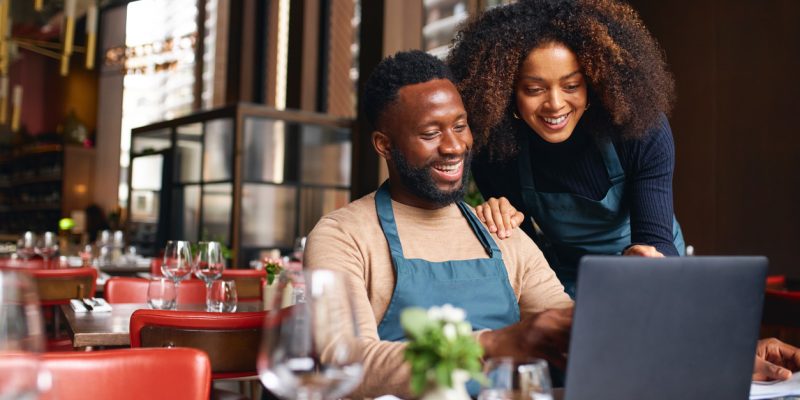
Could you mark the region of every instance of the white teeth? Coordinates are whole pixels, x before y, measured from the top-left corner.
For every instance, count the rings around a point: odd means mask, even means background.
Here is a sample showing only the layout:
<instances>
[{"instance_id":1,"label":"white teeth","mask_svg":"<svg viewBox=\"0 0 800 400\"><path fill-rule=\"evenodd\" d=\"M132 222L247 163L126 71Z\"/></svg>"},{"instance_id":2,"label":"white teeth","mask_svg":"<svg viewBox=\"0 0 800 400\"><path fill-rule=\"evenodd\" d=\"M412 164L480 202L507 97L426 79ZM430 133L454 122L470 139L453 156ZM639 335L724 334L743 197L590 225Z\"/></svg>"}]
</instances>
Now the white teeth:
<instances>
[{"instance_id":1,"label":"white teeth","mask_svg":"<svg viewBox=\"0 0 800 400\"><path fill-rule=\"evenodd\" d=\"M457 162L459 163L453 164L445 164L435 165L434 168L441 171L446 172L454 172L458 170L462 163L462 161Z\"/></svg>"},{"instance_id":2,"label":"white teeth","mask_svg":"<svg viewBox=\"0 0 800 400\"><path fill-rule=\"evenodd\" d=\"M557 118L552 118L542 117L547 123L553 125L557 125L561 123L567 118L568 114L567 114Z\"/></svg>"}]
</instances>

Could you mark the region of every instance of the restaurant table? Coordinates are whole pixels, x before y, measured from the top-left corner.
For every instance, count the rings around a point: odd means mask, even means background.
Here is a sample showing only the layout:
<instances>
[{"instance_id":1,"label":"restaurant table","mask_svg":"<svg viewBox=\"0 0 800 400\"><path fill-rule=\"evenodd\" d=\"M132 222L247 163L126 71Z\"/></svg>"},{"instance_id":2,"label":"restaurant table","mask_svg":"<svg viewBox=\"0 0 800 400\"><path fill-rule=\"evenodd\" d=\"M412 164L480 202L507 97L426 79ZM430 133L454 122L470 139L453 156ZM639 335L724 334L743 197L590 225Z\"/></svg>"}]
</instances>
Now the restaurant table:
<instances>
[{"instance_id":1,"label":"restaurant table","mask_svg":"<svg viewBox=\"0 0 800 400\"><path fill-rule=\"evenodd\" d=\"M92 346L121 347L130 346L130 339L129 328L131 315L138 309L151 309L147 304L137 303L111 304L112 308L111 312L75 312L69 304L60 305L60 309L66 319L68 332L74 348L84 348ZM250 312L263 310L263 305L261 301L239 301L236 312ZM176 308L180 311L205 311L205 304L181 304Z\"/></svg>"}]
</instances>

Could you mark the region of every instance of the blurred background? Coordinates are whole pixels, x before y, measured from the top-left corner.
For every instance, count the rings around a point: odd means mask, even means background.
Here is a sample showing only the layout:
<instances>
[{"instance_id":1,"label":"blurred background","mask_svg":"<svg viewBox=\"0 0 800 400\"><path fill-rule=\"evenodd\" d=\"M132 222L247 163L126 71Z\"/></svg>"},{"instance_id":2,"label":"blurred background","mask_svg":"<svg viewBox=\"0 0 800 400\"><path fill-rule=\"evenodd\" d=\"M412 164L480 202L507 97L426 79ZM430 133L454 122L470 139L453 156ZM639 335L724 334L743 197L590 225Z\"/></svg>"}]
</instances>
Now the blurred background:
<instances>
[{"instance_id":1,"label":"blurred background","mask_svg":"<svg viewBox=\"0 0 800 400\"><path fill-rule=\"evenodd\" d=\"M233 263L243 265L270 249L291 250L321 216L375 189L387 174L372 149L362 116L357 112L359 87L381 58L400 50L422 49L444 57L459 25L467 18L506 1L465 0L0 0L0 244L0 252L11 252L23 231L56 231L77 245L99 229L123 229L142 255L155 255L167 239L219 240L232 249ZM630 0L663 48L677 84L677 104L670 118L676 143L675 209L687 240L698 254L767 254L773 273L800 279L793 248L800 240L800 136L798 125L800 82L800 0L674 0L666 2Z\"/></svg>"}]
</instances>

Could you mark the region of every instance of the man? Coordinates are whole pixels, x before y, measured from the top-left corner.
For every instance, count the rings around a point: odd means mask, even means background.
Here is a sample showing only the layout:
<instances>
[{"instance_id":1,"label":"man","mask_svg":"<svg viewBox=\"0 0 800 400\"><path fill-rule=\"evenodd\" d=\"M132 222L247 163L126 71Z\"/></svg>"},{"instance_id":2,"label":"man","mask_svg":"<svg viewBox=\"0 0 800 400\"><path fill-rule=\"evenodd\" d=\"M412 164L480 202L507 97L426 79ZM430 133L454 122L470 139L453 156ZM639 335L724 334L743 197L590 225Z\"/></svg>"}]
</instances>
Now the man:
<instances>
[{"instance_id":1,"label":"man","mask_svg":"<svg viewBox=\"0 0 800 400\"><path fill-rule=\"evenodd\" d=\"M446 66L436 58L420 51L401 52L381 62L367 82L363 99L366 114L374 129L372 135L374 148L387 161L389 180L377 192L366 196L322 218L310 234L304 258L308 267L340 270L353 297L355 312L363 346L365 377L354 397L372 397L387 393L409 398L409 369L402 358L405 346L399 320L399 311L408 306L427 306L449 303L464 308L487 357L503 356L544 358L557 366L564 366L571 320L571 301L540 251L528 237L519 231L502 241L488 233L470 208L458 201L463 197L472 149L472 138L463 104Z\"/></svg>"}]
</instances>

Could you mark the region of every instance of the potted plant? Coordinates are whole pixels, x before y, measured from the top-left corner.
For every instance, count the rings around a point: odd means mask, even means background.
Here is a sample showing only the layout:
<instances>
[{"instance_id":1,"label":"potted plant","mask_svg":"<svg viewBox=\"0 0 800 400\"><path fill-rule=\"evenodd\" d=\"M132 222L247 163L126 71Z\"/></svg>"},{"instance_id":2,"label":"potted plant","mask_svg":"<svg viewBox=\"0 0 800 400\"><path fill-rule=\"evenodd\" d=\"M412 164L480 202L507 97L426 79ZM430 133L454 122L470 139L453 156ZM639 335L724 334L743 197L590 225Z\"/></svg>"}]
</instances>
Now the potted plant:
<instances>
[{"instance_id":1,"label":"potted plant","mask_svg":"<svg viewBox=\"0 0 800 400\"><path fill-rule=\"evenodd\" d=\"M480 360L483 354L483 350L473 335L470 323L465 320L465 313L462 309L446 304L441 307L433 307L427 310L420 308L408 308L401 313L401 324L408 340L404 356L411 366L411 389L414 394L428 400L465 400L471 399L464 386L471 377L483 383L485 379L481 371Z\"/></svg>"}]
</instances>

